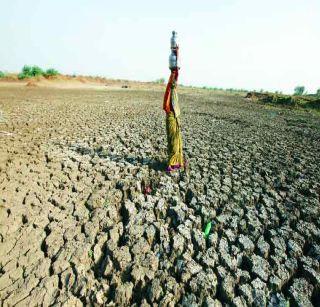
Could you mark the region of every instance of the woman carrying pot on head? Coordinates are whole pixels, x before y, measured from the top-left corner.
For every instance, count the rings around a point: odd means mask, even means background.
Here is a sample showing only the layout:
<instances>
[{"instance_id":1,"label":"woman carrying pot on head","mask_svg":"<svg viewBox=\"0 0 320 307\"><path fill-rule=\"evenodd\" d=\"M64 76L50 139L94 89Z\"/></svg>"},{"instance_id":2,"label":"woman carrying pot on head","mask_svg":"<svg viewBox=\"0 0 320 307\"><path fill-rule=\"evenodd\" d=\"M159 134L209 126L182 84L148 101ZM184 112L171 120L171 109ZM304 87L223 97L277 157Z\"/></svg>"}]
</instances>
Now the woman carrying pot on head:
<instances>
[{"instance_id":1,"label":"woman carrying pot on head","mask_svg":"<svg viewBox=\"0 0 320 307\"><path fill-rule=\"evenodd\" d=\"M166 89L164 97L163 108L166 113L166 127L168 146L168 164L166 170L167 172L171 172L185 167L185 164L183 156L182 145L181 124L180 121L180 109L178 101L177 89L178 71L179 70L178 63L178 57L179 47L176 40L176 33L177 32L173 31L171 41L171 54L169 58L169 66L171 73Z\"/></svg>"}]
</instances>

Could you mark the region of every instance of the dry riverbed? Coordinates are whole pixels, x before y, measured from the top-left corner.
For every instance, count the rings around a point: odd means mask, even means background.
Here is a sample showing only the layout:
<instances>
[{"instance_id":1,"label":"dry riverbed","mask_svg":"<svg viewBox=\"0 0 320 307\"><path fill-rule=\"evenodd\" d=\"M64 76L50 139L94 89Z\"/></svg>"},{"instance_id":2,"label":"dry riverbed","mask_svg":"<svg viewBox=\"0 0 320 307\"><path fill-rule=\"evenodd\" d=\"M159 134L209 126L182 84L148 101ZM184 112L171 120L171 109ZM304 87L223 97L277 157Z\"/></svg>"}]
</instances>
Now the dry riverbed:
<instances>
[{"instance_id":1,"label":"dry riverbed","mask_svg":"<svg viewBox=\"0 0 320 307\"><path fill-rule=\"evenodd\" d=\"M320 169L320 118L310 113L270 108L249 102L240 97L213 93L208 91L184 92L180 94L185 153L189 162L189 169L169 176L163 170L166 153L165 116L161 109L163 90L116 89L112 90L34 88L18 87L0 87L0 297L2 306L61 306L103 305L112 306L227 306L287 306L287 302L301 306L320 305L320 221L319 217ZM213 223L209 237L205 239L203 231L209 220Z\"/></svg>"}]
</instances>

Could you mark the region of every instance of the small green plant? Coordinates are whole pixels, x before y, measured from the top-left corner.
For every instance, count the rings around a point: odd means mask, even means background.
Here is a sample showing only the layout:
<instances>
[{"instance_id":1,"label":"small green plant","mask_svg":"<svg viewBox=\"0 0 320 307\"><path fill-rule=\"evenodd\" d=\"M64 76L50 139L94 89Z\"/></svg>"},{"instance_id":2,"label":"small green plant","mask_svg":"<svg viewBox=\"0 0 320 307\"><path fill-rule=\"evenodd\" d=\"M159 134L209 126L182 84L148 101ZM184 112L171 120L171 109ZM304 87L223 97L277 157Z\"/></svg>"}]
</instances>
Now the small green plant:
<instances>
[{"instance_id":1,"label":"small green plant","mask_svg":"<svg viewBox=\"0 0 320 307\"><path fill-rule=\"evenodd\" d=\"M5 75L1 70L0 72L0 78L4 78L5 76Z\"/></svg>"},{"instance_id":2,"label":"small green plant","mask_svg":"<svg viewBox=\"0 0 320 307\"><path fill-rule=\"evenodd\" d=\"M207 237L209 236L212 225L211 221L210 223L209 221L206 225L204 232L204 233L205 238L209 238Z\"/></svg>"},{"instance_id":3,"label":"small green plant","mask_svg":"<svg viewBox=\"0 0 320 307\"><path fill-rule=\"evenodd\" d=\"M91 258L92 260L93 256L93 251L91 249L88 251L88 255L90 259Z\"/></svg>"},{"instance_id":4,"label":"small green plant","mask_svg":"<svg viewBox=\"0 0 320 307\"><path fill-rule=\"evenodd\" d=\"M304 94L305 92L305 87L303 86L296 86L294 89L294 95L296 95L300 96Z\"/></svg>"}]
</instances>

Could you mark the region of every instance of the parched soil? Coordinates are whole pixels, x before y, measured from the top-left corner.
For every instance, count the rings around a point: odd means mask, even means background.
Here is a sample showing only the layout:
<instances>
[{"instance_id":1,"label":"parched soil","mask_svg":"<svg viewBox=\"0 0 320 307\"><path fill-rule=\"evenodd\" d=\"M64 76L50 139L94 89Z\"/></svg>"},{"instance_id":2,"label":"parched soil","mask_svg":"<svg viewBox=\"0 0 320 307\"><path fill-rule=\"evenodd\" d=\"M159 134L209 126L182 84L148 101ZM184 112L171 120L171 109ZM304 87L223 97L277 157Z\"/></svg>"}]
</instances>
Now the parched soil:
<instances>
[{"instance_id":1,"label":"parched soil","mask_svg":"<svg viewBox=\"0 0 320 307\"><path fill-rule=\"evenodd\" d=\"M131 89L110 90L60 89L20 87L11 88L1 87L0 92L0 297L2 306L79 306L86 305L129 306L248 306L287 306L287 302L300 306L319 306L320 302L320 153L320 118L311 114L272 108L255 104L237 96L221 95L206 91L180 91L184 146L189 165L187 170L168 175L163 171L166 155L165 115L161 108L163 92ZM205 238L203 231L208 222L212 223L209 237Z\"/></svg>"}]
</instances>

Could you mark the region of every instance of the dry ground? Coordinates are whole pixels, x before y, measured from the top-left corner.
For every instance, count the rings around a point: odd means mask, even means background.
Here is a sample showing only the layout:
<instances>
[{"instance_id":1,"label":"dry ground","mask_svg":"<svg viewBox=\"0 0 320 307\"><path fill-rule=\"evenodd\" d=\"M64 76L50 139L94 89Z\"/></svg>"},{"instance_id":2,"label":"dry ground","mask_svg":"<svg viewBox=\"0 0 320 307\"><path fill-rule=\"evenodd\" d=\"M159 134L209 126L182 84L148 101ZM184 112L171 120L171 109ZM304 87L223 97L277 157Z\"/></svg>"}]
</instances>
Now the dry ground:
<instances>
[{"instance_id":1,"label":"dry ground","mask_svg":"<svg viewBox=\"0 0 320 307\"><path fill-rule=\"evenodd\" d=\"M247 101L240 97L215 94L208 91L181 91L183 134L186 155L189 161L189 169L170 176L162 171L166 154L165 117L161 108L163 90L119 89L61 89L13 86L1 86L0 91L0 297L2 306L64 305L69 306L93 305L212 306L228 305L243 306L286 306L287 302L301 306L320 305L320 221L319 217L320 147L319 116L282 109L267 108ZM212 221L211 235L206 240L202 232L208 221ZM147 187L151 187L151 193L144 193Z\"/></svg>"}]
</instances>

